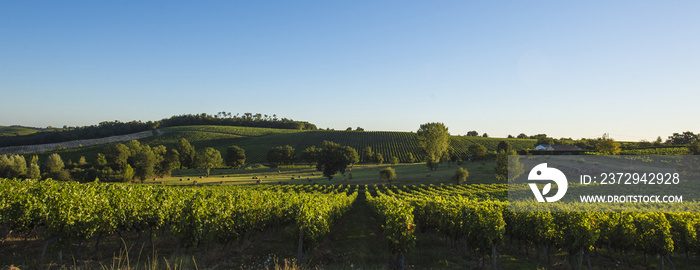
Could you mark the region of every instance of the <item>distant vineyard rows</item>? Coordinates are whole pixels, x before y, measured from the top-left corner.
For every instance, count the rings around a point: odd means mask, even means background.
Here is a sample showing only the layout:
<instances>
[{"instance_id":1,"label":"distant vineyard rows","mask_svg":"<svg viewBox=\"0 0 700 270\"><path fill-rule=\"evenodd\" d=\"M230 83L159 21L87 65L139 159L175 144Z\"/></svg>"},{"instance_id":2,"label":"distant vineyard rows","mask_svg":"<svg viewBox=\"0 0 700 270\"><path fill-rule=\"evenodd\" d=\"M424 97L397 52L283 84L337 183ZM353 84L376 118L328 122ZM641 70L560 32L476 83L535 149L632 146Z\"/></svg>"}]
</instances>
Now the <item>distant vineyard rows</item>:
<instances>
[{"instance_id":1,"label":"distant vineyard rows","mask_svg":"<svg viewBox=\"0 0 700 270\"><path fill-rule=\"evenodd\" d=\"M364 148L368 146L376 153L380 153L387 163L391 157L397 157L400 162L408 162L410 153L412 153L416 161L421 161L423 156L415 133L401 132L371 131L360 132L350 131L308 131L288 134L276 134L242 140L237 144L245 149L248 163L265 162L267 151L272 147L276 146L289 145L295 148L295 152L297 156L305 149L313 145L319 148L324 140L331 141L352 147L361 155ZM489 151L495 151L499 142L504 139L494 138L452 136L450 145L460 154L467 152L469 146L476 143L484 145ZM534 148L534 140L506 139L516 150ZM223 145L219 151L226 151Z\"/></svg>"}]
</instances>

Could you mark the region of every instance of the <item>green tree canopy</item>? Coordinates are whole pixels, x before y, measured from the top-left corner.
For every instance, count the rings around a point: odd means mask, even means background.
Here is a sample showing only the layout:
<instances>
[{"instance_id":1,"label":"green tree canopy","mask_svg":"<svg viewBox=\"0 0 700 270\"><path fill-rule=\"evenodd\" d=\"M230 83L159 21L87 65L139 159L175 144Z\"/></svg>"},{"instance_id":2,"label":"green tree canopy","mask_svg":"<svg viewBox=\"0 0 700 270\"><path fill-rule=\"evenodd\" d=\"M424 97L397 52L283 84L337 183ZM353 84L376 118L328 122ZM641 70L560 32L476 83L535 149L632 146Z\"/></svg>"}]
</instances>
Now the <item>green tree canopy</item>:
<instances>
[{"instance_id":1,"label":"green tree canopy","mask_svg":"<svg viewBox=\"0 0 700 270\"><path fill-rule=\"evenodd\" d=\"M368 163L374 162L374 157L375 157L371 147L370 146L366 146L362 151L362 155L361 157L363 162Z\"/></svg>"},{"instance_id":2,"label":"green tree canopy","mask_svg":"<svg viewBox=\"0 0 700 270\"><path fill-rule=\"evenodd\" d=\"M417 137L420 145L424 152L428 156L432 156L438 159L443 156L443 153L446 152L449 145L450 136L447 127L442 123L435 122L437 123L430 123L422 124L417 132Z\"/></svg>"},{"instance_id":3,"label":"green tree canopy","mask_svg":"<svg viewBox=\"0 0 700 270\"><path fill-rule=\"evenodd\" d=\"M384 161L384 159L381 153L377 152L376 152L373 159L375 163L382 164Z\"/></svg>"},{"instance_id":4,"label":"green tree canopy","mask_svg":"<svg viewBox=\"0 0 700 270\"><path fill-rule=\"evenodd\" d=\"M226 157L225 161L227 166L232 167L230 168L238 169L245 165L246 156L245 154L245 150L238 146L234 145L227 148Z\"/></svg>"},{"instance_id":5,"label":"green tree canopy","mask_svg":"<svg viewBox=\"0 0 700 270\"><path fill-rule=\"evenodd\" d=\"M390 167L389 167L382 169L380 172L380 179L389 182L390 184L392 180L396 178L396 174L394 169Z\"/></svg>"},{"instance_id":6,"label":"green tree canopy","mask_svg":"<svg viewBox=\"0 0 700 270\"><path fill-rule=\"evenodd\" d=\"M668 139L666 143L677 145L681 145L693 143L699 139L699 135L694 133L690 131L685 131L687 132L679 133L673 133L673 135L668 137Z\"/></svg>"},{"instance_id":7,"label":"green tree canopy","mask_svg":"<svg viewBox=\"0 0 700 270\"><path fill-rule=\"evenodd\" d=\"M315 148L317 147L312 145L301 152L301 156L300 156L302 160L310 164L314 164L318 163L318 159L321 151L321 148Z\"/></svg>"},{"instance_id":8,"label":"green tree canopy","mask_svg":"<svg viewBox=\"0 0 700 270\"><path fill-rule=\"evenodd\" d=\"M175 147L179 154L181 168L183 167L192 168L194 167L195 149L186 139L182 138L178 142Z\"/></svg>"},{"instance_id":9,"label":"green tree canopy","mask_svg":"<svg viewBox=\"0 0 700 270\"><path fill-rule=\"evenodd\" d=\"M545 134L539 134L534 136L535 137L533 138L537 140L534 146L543 145L551 145L555 144L554 139L550 137L546 137L548 136Z\"/></svg>"},{"instance_id":10,"label":"green tree canopy","mask_svg":"<svg viewBox=\"0 0 700 270\"><path fill-rule=\"evenodd\" d=\"M155 173L155 168L157 161L156 156L148 144L143 146L140 146L138 150L135 154L133 158L134 168L135 177L138 177L142 182L148 178L152 177Z\"/></svg>"},{"instance_id":11,"label":"green tree canopy","mask_svg":"<svg viewBox=\"0 0 700 270\"><path fill-rule=\"evenodd\" d=\"M178 151L175 149L168 149L164 155L161 162L156 165L156 174L162 177L171 174L174 169L180 166L179 155Z\"/></svg>"},{"instance_id":12,"label":"green tree canopy","mask_svg":"<svg viewBox=\"0 0 700 270\"><path fill-rule=\"evenodd\" d=\"M118 170L125 167L128 163L128 159L132 153L126 145L120 143L113 146L107 149L105 156L107 163L113 170Z\"/></svg>"},{"instance_id":13,"label":"green tree canopy","mask_svg":"<svg viewBox=\"0 0 700 270\"><path fill-rule=\"evenodd\" d=\"M616 155L620 153L621 151L621 147L620 143L617 142L612 139L607 138L605 139L601 139L596 145L596 150L601 153L609 155Z\"/></svg>"},{"instance_id":14,"label":"green tree canopy","mask_svg":"<svg viewBox=\"0 0 700 270\"><path fill-rule=\"evenodd\" d=\"M40 167L38 163L38 156L34 155L31 159L27 172L27 178L30 179L40 179L41 177Z\"/></svg>"},{"instance_id":15,"label":"green tree canopy","mask_svg":"<svg viewBox=\"0 0 700 270\"><path fill-rule=\"evenodd\" d=\"M408 155L407 160L409 163L414 163L416 159L415 158L412 152L411 154L409 151Z\"/></svg>"},{"instance_id":16,"label":"green tree canopy","mask_svg":"<svg viewBox=\"0 0 700 270\"><path fill-rule=\"evenodd\" d=\"M356 150L348 146L342 146L336 143L328 141L324 141L318 160L317 169L322 170L325 177L331 180L333 176L338 172L344 173L348 165L358 162L358 156Z\"/></svg>"},{"instance_id":17,"label":"green tree canopy","mask_svg":"<svg viewBox=\"0 0 700 270\"><path fill-rule=\"evenodd\" d=\"M294 153L295 149L288 145L284 146L280 146L274 147L269 150L267 154L267 160L271 167L277 167L282 164L285 165L289 165L293 164L294 158Z\"/></svg>"},{"instance_id":18,"label":"green tree canopy","mask_svg":"<svg viewBox=\"0 0 700 270\"><path fill-rule=\"evenodd\" d=\"M208 177L211 169L222 166L223 164L223 159L219 151L210 147L208 147L201 151L196 153L195 158L195 164L196 168L206 170L206 176Z\"/></svg>"},{"instance_id":19,"label":"green tree canopy","mask_svg":"<svg viewBox=\"0 0 700 270\"><path fill-rule=\"evenodd\" d=\"M469 154L470 153L473 159L479 159L483 157L487 154L488 151L487 148L480 144L473 144L468 147Z\"/></svg>"},{"instance_id":20,"label":"green tree canopy","mask_svg":"<svg viewBox=\"0 0 700 270\"><path fill-rule=\"evenodd\" d=\"M390 157L390 164L395 165L397 165L399 163L399 159L395 156L394 155L391 159Z\"/></svg>"},{"instance_id":21,"label":"green tree canopy","mask_svg":"<svg viewBox=\"0 0 700 270\"><path fill-rule=\"evenodd\" d=\"M26 161L24 157L19 155L14 155L8 156L4 155L0 155L0 177L11 178L17 178L26 176L27 170L27 165Z\"/></svg>"},{"instance_id":22,"label":"green tree canopy","mask_svg":"<svg viewBox=\"0 0 700 270\"><path fill-rule=\"evenodd\" d=\"M45 169L47 173L56 174L60 172L64 169L64 163L61 158L59 154L55 153L49 155L46 160L45 163Z\"/></svg>"},{"instance_id":23,"label":"green tree canopy","mask_svg":"<svg viewBox=\"0 0 700 270\"><path fill-rule=\"evenodd\" d=\"M498 145L496 150L497 152L504 151L508 151L513 150L511 145L508 141L504 140L501 140Z\"/></svg>"}]
</instances>

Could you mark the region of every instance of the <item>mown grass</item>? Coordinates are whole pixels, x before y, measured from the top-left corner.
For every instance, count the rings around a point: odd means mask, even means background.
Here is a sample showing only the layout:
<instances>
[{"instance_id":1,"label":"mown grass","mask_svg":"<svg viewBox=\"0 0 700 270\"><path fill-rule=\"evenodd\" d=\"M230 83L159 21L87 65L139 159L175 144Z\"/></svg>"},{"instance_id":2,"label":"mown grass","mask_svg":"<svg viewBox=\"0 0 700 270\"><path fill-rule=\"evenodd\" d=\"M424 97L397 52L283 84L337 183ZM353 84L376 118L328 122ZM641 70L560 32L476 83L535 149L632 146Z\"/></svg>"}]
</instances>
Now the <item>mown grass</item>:
<instances>
[{"instance_id":1,"label":"mown grass","mask_svg":"<svg viewBox=\"0 0 700 270\"><path fill-rule=\"evenodd\" d=\"M379 171L386 167L391 167L395 169L397 178L391 182L396 185L425 183L427 184L452 183L451 178L459 166L468 170L470 175L466 183L477 184L485 184L496 183L494 172L495 163L491 161L487 162L465 162L461 165L444 163L439 166L437 170L430 171L424 163L404 164L392 165L388 164L356 165L346 171L345 175L337 174L330 180L314 167L307 165L285 166L278 168L272 168L266 167L246 170L214 169L207 178L204 171L191 169L175 170L171 176L160 179L145 181L145 183L152 183L170 185L191 185L194 181L206 185L258 184L256 178L260 179L263 184L366 184L389 184L379 179Z\"/></svg>"}]
</instances>

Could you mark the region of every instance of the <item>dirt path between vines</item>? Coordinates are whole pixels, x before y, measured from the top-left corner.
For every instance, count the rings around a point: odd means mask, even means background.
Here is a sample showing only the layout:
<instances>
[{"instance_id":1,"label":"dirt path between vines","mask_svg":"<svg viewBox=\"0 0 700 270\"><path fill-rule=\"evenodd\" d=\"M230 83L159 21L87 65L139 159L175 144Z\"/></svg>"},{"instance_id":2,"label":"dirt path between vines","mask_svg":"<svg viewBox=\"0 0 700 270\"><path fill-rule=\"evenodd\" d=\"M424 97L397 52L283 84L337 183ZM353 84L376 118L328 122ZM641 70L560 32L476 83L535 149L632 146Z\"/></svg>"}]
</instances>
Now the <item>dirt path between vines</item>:
<instances>
[{"instance_id":1,"label":"dirt path between vines","mask_svg":"<svg viewBox=\"0 0 700 270\"><path fill-rule=\"evenodd\" d=\"M364 189L361 189L355 202L350 209L331 229L329 236L320 242L316 248L312 251L309 258L312 265L316 265L324 269L376 269L389 268L390 263L393 256L390 251L387 241L381 233L379 224L370 210L365 197Z\"/></svg>"}]
</instances>

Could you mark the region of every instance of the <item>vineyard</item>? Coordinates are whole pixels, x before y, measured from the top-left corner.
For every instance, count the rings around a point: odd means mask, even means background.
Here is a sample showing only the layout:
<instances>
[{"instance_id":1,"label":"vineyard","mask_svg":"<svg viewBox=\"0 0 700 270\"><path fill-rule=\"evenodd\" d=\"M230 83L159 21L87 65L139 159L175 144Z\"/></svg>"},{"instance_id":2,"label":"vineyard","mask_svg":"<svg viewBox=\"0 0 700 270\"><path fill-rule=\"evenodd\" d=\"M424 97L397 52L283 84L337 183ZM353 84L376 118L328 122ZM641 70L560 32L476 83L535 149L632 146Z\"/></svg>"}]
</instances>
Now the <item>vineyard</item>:
<instances>
[{"instance_id":1,"label":"vineyard","mask_svg":"<svg viewBox=\"0 0 700 270\"><path fill-rule=\"evenodd\" d=\"M572 268L605 268L615 265L626 267L684 267L700 248L700 213L647 213L613 212L568 213L564 212L511 212L506 201L508 186L504 184L446 185L318 185L172 186L137 185L43 181L26 181L1 179L0 187L0 225L4 233L0 250L6 249L5 241L9 236L26 237L32 235L41 239L43 246L33 259L40 261L55 254L78 257L83 253L100 250L101 242L113 241L115 235L137 234L148 239L168 239L176 246L174 252L188 254L192 250L207 249L213 244L224 248L255 239L262 233L281 228L296 235L298 241L283 248L301 263L338 226L338 222L351 208L366 207L374 217L376 224L385 240L387 252L395 257L385 258L401 268L410 267L426 249L433 248L427 241L432 234L440 235L444 246L460 256L469 267L514 268L503 257L547 265L558 262L568 264ZM344 222L357 222L355 217Z\"/></svg>"},{"instance_id":2,"label":"vineyard","mask_svg":"<svg viewBox=\"0 0 700 270\"><path fill-rule=\"evenodd\" d=\"M597 212L593 213L577 212L510 212L505 198L507 185L478 185L466 186L444 185L419 185L398 187L376 186L367 188L366 195L375 212L382 217L385 236L391 241L392 250L402 258L415 246L416 235L420 232L435 231L446 235L451 245L485 264L487 260L492 267L499 267L501 254L505 251L532 250L550 262L553 253L567 252L566 259L573 269L580 269L584 264L587 268L592 269L591 257L604 257L608 260L631 267L641 262L633 262L630 254L641 254L644 259L643 265L648 265L649 257L657 259L656 267L662 268L666 265L675 269L673 258L700 250L700 239L696 232L700 227L700 213L661 213Z\"/></svg>"},{"instance_id":3,"label":"vineyard","mask_svg":"<svg viewBox=\"0 0 700 270\"><path fill-rule=\"evenodd\" d=\"M329 232L332 223L348 209L357 196L357 190L349 186L298 186L216 187L196 187L182 188L94 183L80 184L74 182L38 181L24 181L4 179L0 181L0 221L10 229L3 241L11 234L29 234L37 230L45 241L41 256L42 260L51 246L56 246L60 253L72 244L79 244L74 256L78 256L84 242L94 240L95 249L99 249L101 238L116 234L120 235L130 232L146 232L154 238L157 232L177 240L176 254L181 248L189 249L207 243L227 244L273 227L291 226L299 232L298 259L302 259L304 255L315 242Z\"/></svg>"}]
</instances>

